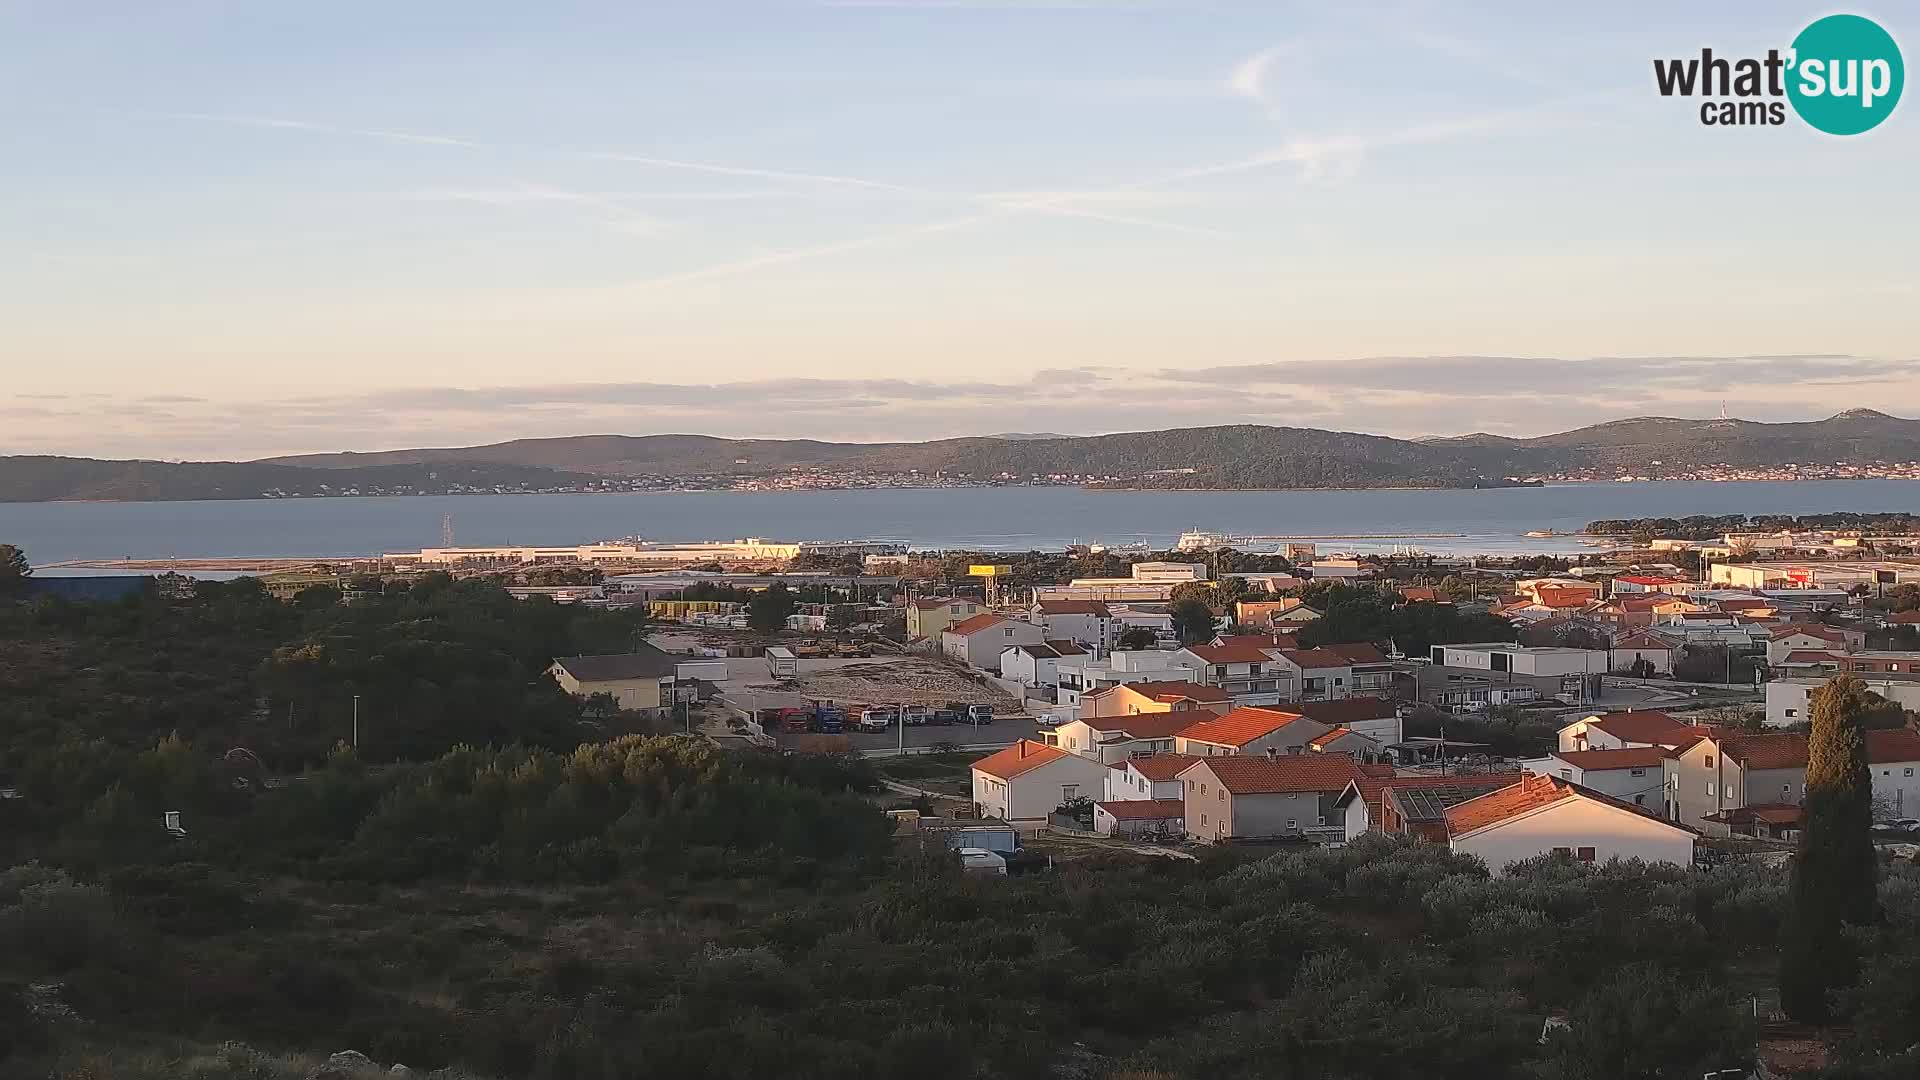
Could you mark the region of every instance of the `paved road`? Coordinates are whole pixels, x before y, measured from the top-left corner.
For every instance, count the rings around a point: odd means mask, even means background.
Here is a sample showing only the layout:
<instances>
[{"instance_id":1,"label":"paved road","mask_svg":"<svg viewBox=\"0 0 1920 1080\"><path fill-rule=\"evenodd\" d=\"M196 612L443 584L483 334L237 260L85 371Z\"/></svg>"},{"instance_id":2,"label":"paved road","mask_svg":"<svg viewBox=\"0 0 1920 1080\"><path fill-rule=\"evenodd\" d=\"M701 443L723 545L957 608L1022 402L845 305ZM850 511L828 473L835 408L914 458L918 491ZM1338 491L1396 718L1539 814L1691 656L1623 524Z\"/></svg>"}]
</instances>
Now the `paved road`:
<instances>
[{"instance_id":1,"label":"paved road","mask_svg":"<svg viewBox=\"0 0 1920 1080\"><path fill-rule=\"evenodd\" d=\"M883 755L897 750L903 741L908 750L927 748L940 743L952 743L968 749L991 749L1012 744L1021 738L1038 740L1041 729L1029 718L1001 718L988 725L957 724L950 726L908 726L904 730L892 729L883 734L854 733L849 736L854 748L869 755Z\"/></svg>"}]
</instances>

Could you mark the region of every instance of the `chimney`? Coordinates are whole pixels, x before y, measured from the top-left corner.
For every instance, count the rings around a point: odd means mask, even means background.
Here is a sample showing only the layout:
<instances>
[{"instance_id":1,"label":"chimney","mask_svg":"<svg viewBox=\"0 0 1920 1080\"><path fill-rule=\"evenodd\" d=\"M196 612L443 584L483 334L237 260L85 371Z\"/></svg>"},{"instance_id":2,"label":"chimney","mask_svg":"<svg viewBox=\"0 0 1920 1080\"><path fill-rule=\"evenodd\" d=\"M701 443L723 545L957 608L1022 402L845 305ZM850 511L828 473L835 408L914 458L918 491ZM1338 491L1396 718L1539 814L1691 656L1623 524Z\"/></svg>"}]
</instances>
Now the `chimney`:
<instances>
[{"instance_id":1,"label":"chimney","mask_svg":"<svg viewBox=\"0 0 1920 1080\"><path fill-rule=\"evenodd\" d=\"M1266 758L1270 761L1277 760L1278 753L1275 747L1270 746L1265 749Z\"/></svg>"}]
</instances>

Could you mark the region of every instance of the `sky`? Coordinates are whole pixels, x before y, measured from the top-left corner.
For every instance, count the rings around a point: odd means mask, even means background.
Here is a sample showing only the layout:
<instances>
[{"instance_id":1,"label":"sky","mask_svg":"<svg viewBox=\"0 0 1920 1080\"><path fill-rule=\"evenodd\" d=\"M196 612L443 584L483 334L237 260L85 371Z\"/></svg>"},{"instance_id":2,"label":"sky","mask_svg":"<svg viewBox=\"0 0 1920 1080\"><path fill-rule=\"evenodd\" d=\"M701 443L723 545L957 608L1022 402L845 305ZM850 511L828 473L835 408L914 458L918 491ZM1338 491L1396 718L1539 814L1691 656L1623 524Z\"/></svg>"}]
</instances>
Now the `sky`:
<instances>
[{"instance_id":1,"label":"sky","mask_svg":"<svg viewBox=\"0 0 1920 1080\"><path fill-rule=\"evenodd\" d=\"M1244 422L1417 436L1481 431L1525 436L1642 414L1804 420L1859 406L1920 416L1919 102L1905 103L1873 133L1837 139L1804 126L1705 128L1693 103L1656 94L1653 58L1763 54L1830 9L1807 4L1288 3L1283 0L637 0L597 3L0 0L0 452L195 459L489 442L533 435L678 432L869 441L1037 431L1077 434ZM1877 19L1916 56L1920 10L1887 4L1851 10Z\"/></svg>"}]
</instances>

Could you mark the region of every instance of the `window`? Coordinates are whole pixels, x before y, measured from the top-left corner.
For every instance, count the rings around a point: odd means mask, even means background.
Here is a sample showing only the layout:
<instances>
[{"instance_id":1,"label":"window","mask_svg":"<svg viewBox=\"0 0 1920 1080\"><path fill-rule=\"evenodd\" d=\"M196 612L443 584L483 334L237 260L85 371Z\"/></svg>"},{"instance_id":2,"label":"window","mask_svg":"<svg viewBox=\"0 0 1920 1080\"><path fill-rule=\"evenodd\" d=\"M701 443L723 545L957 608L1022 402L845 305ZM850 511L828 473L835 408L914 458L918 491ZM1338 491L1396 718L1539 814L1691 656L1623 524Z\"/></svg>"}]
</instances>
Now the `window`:
<instances>
[{"instance_id":1,"label":"window","mask_svg":"<svg viewBox=\"0 0 1920 1080\"><path fill-rule=\"evenodd\" d=\"M1297 819L1288 819L1287 824L1287 828L1289 831L1293 831L1297 829Z\"/></svg>"},{"instance_id":2,"label":"window","mask_svg":"<svg viewBox=\"0 0 1920 1080\"><path fill-rule=\"evenodd\" d=\"M1635 805L1644 805L1644 795L1636 794L1634 797L1634 801Z\"/></svg>"},{"instance_id":3,"label":"window","mask_svg":"<svg viewBox=\"0 0 1920 1080\"><path fill-rule=\"evenodd\" d=\"M1217 800L1224 803L1224 797L1225 793L1223 788L1217 794Z\"/></svg>"},{"instance_id":4,"label":"window","mask_svg":"<svg viewBox=\"0 0 1920 1080\"><path fill-rule=\"evenodd\" d=\"M1201 816L1201 824L1204 826L1208 824L1208 815L1204 813Z\"/></svg>"},{"instance_id":5,"label":"window","mask_svg":"<svg viewBox=\"0 0 1920 1080\"><path fill-rule=\"evenodd\" d=\"M1583 862L1592 863L1595 859L1595 849L1592 847L1580 847L1578 850L1578 859Z\"/></svg>"},{"instance_id":6,"label":"window","mask_svg":"<svg viewBox=\"0 0 1920 1080\"><path fill-rule=\"evenodd\" d=\"M1571 769L1561 769L1559 772L1561 778L1571 780L1572 776L1572 772Z\"/></svg>"},{"instance_id":7,"label":"window","mask_svg":"<svg viewBox=\"0 0 1920 1080\"><path fill-rule=\"evenodd\" d=\"M1320 815L1317 819L1317 824L1324 827L1327 823L1327 819L1324 815Z\"/></svg>"},{"instance_id":8,"label":"window","mask_svg":"<svg viewBox=\"0 0 1920 1080\"><path fill-rule=\"evenodd\" d=\"M1704 756L1704 767L1709 769L1714 767L1714 760L1713 755L1709 754Z\"/></svg>"},{"instance_id":9,"label":"window","mask_svg":"<svg viewBox=\"0 0 1920 1080\"><path fill-rule=\"evenodd\" d=\"M1707 795L1711 796L1715 794L1715 786L1712 781L1708 781L1705 786Z\"/></svg>"},{"instance_id":10,"label":"window","mask_svg":"<svg viewBox=\"0 0 1920 1080\"><path fill-rule=\"evenodd\" d=\"M1635 777L1643 777L1646 771L1645 768L1634 768L1630 770L1630 776Z\"/></svg>"},{"instance_id":11,"label":"window","mask_svg":"<svg viewBox=\"0 0 1920 1080\"><path fill-rule=\"evenodd\" d=\"M1904 777L1912 777L1915 775L1915 771L1914 767L1906 767L1903 771Z\"/></svg>"},{"instance_id":12,"label":"window","mask_svg":"<svg viewBox=\"0 0 1920 1080\"><path fill-rule=\"evenodd\" d=\"M1785 709L1785 716L1790 718L1796 716L1798 710L1791 708Z\"/></svg>"},{"instance_id":13,"label":"window","mask_svg":"<svg viewBox=\"0 0 1920 1080\"><path fill-rule=\"evenodd\" d=\"M1791 784L1782 784L1782 794L1783 798L1791 795Z\"/></svg>"},{"instance_id":14,"label":"window","mask_svg":"<svg viewBox=\"0 0 1920 1080\"><path fill-rule=\"evenodd\" d=\"M1077 785L1072 784L1062 785L1062 802L1072 802L1077 796Z\"/></svg>"},{"instance_id":15,"label":"window","mask_svg":"<svg viewBox=\"0 0 1920 1080\"><path fill-rule=\"evenodd\" d=\"M1200 786L1200 793L1204 796L1207 792L1207 786L1205 782L1202 782Z\"/></svg>"}]
</instances>

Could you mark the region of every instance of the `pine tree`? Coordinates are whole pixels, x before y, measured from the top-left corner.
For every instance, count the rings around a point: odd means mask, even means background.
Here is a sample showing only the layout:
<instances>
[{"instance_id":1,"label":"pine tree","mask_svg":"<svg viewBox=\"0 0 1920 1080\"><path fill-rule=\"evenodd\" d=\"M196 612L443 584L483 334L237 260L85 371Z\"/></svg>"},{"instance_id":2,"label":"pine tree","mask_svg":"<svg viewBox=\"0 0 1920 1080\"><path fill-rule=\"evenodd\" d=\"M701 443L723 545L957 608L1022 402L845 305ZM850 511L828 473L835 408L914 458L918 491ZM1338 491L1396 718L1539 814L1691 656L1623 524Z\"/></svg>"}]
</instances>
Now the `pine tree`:
<instances>
[{"instance_id":1,"label":"pine tree","mask_svg":"<svg viewBox=\"0 0 1920 1080\"><path fill-rule=\"evenodd\" d=\"M0 544L0 596L23 591L31 574L31 569L22 550L13 544Z\"/></svg>"},{"instance_id":2,"label":"pine tree","mask_svg":"<svg viewBox=\"0 0 1920 1080\"><path fill-rule=\"evenodd\" d=\"M1843 924L1864 925L1877 919L1875 854L1871 843L1872 781L1866 753L1865 718L1873 707L1864 683L1851 676L1836 676L1812 695L1803 827L1793 871L1790 909L1782 953L1781 1004L1791 1018L1820 1024L1830 1019L1829 993L1852 983L1858 969L1842 930Z\"/></svg>"}]
</instances>

